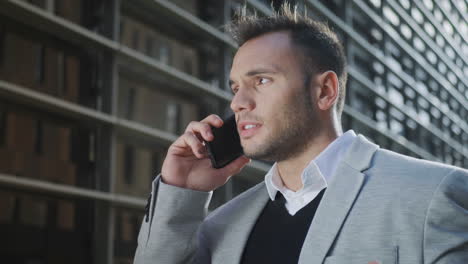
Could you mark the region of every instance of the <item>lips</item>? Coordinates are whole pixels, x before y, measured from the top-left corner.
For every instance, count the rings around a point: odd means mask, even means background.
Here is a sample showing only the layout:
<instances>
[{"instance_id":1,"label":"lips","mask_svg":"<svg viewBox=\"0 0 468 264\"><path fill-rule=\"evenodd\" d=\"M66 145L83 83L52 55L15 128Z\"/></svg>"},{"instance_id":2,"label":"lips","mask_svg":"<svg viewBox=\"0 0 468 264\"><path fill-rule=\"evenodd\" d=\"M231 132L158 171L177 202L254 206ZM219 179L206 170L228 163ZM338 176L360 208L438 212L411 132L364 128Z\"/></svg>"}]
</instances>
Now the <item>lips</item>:
<instances>
[{"instance_id":1,"label":"lips","mask_svg":"<svg viewBox=\"0 0 468 264\"><path fill-rule=\"evenodd\" d=\"M241 138L247 138L251 137L258 132L262 125L261 124L257 122L247 121L243 121L239 123L238 124L238 128L239 134Z\"/></svg>"}]
</instances>

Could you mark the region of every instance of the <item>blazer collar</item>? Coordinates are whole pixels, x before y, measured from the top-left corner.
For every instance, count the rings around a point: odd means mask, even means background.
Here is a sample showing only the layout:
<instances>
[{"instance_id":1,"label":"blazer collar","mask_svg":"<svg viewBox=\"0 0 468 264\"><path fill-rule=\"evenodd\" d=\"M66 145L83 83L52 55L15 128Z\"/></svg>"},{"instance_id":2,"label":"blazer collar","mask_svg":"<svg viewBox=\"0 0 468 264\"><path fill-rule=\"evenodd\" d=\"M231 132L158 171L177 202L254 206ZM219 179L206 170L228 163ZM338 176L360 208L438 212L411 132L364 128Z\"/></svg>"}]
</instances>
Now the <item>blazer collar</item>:
<instances>
[{"instance_id":1,"label":"blazer collar","mask_svg":"<svg viewBox=\"0 0 468 264\"><path fill-rule=\"evenodd\" d=\"M369 167L372 157L378 146L370 142L362 135L357 136L339 164L326 190L312 222L303 245L299 261L300 264L311 263L321 263L325 257L361 188L365 175L361 172ZM212 259L213 263L220 263L233 264L240 263L244 248L251 232L269 197L265 184L260 184L245 193L241 201L235 203L234 213L223 223L217 223L220 232L226 232L221 240L214 247Z\"/></svg>"},{"instance_id":2,"label":"blazer collar","mask_svg":"<svg viewBox=\"0 0 468 264\"><path fill-rule=\"evenodd\" d=\"M237 208L231 208L233 213L226 219L221 223L217 223L216 225L220 232L225 232L221 240L219 240L212 251L212 263L217 263L236 264L240 263L244 248L255 224L262 211L269 199L269 196L264 183L264 181L241 195L243 195L242 200L230 205Z\"/></svg>"},{"instance_id":3,"label":"blazer collar","mask_svg":"<svg viewBox=\"0 0 468 264\"><path fill-rule=\"evenodd\" d=\"M299 260L299 264L312 263L322 263L335 239L361 189L363 183L365 178L363 171L369 168L373 156L379 146L369 141L362 135L358 135L345 155L343 159L339 164L320 203L310 227L302 248Z\"/></svg>"}]
</instances>

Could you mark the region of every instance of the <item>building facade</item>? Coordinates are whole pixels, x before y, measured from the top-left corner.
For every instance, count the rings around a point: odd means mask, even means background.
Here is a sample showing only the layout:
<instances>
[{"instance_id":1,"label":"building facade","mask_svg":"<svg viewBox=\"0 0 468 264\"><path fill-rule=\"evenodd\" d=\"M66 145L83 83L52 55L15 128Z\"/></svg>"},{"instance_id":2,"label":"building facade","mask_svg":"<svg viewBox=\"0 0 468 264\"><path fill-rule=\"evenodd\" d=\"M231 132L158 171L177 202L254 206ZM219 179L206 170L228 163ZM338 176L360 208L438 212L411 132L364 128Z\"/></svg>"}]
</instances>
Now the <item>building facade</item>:
<instances>
[{"instance_id":1,"label":"building facade","mask_svg":"<svg viewBox=\"0 0 468 264\"><path fill-rule=\"evenodd\" d=\"M223 25L229 21L244 1L189 0L81 0L9 0L0 2L0 234L0 254L4 263L131 263L151 181L160 170L168 146L180 135L191 120L199 120L212 113L224 116L229 113L229 102L232 97L227 80L236 44L225 34ZM412 156L468 168L468 21L466 0L435 1L431 0L310 0L297 2L299 9L315 19L326 20L344 42L349 64L349 77L343 122L344 130L352 128L383 147ZM227 184L215 191L211 205L212 210L261 180L271 164L255 161ZM246 0L249 11L264 15L280 5L281 1Z\"/></svg>"}]
</instances>

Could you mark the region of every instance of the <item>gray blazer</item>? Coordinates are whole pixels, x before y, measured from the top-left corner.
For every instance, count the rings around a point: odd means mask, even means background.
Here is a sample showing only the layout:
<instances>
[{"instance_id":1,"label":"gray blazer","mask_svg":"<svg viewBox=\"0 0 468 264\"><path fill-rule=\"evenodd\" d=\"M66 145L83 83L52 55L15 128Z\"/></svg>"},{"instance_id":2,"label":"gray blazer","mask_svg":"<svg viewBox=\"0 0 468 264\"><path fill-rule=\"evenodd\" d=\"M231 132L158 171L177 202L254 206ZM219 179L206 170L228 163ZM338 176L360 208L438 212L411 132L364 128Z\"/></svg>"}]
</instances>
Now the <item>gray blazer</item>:
<instances>
[{"instance_id":1,"label":"gray blazer","mask_svg":"<svg viewBox=\"0 0 468 264\"><path fill-rule=\"evenodd\" d=\"M405 263L409 264L426 263L468 264L468 171L455 167L413 158L382 149L359 134L343 158L329 184L315 215L301 250L299 264L333 263L360 264L375 263L386 264ZM269 197L263 182L246 191L206 216L208 204L211 197L209 193L194 191L163 184L158 177L153 183L148 222L143 221L139 235L134 264L164 263L201 263L232 264L239 263L250 232Z\"/></svg>"}]
</instances>

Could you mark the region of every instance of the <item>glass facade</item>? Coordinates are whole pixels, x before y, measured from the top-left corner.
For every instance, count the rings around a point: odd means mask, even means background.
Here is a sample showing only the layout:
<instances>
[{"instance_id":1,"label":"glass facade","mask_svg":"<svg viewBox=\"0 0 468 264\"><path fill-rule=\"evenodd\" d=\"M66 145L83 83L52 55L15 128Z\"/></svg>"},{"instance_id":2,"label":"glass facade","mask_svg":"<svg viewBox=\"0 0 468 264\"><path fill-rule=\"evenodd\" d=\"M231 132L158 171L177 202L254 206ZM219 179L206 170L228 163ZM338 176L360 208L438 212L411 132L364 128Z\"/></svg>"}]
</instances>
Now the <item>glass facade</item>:
<instances>
[{"instance_id":1,"label":"glass facade","mask_svg":"<svg viewBox=\"0 0 468 264\"><path fill-rule=\"evenodd\" d=\"M224 25L245 1L145 0L121 1L115 0L16 0L0 2L0 234L0 254L4 263L132 263L139 228L152 181L160 170L168 147L184 130L190 121L199 120L211 113L223 116L228 112L231 96L227 82L230 66L237 45L224 33ZM431 0L312 0L295 2L313 18L327 21L344 42L349 64L349 78L343 124L345 130L352 128L383 147L418 158L433 160L468 168L468 26L466 1L454 0L437 1ZM255 161L224 186L215 191L210 209L215 208L260 181L270 165ZM283 1L246 0L248 12L266 15Z\"/></svg>"}]
</instances>

